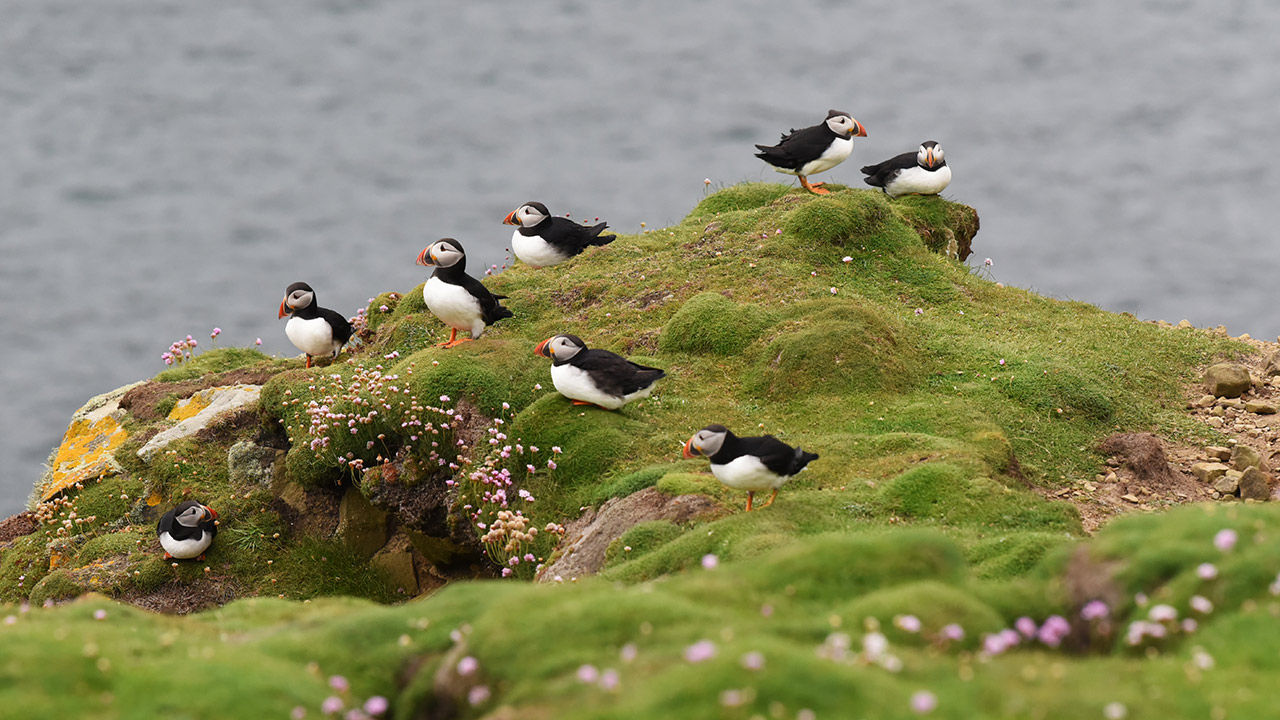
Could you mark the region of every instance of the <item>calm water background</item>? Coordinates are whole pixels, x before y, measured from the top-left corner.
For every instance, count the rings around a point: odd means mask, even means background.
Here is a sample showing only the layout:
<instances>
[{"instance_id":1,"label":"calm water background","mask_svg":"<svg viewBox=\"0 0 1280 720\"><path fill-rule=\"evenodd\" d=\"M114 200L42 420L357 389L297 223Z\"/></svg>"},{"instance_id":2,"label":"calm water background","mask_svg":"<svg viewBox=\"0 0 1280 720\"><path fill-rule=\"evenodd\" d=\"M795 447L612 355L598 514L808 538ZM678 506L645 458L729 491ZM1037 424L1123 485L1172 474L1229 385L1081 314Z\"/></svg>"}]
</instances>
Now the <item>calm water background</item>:
<instances>
[{"instance_id":1,"label":"calm water background","mask_svg":"<svg viewBox=\"0 0 1280 720\"><path fill-rule=\"evenodd\" d=\"M604 218L623 233L676 222L703 196L703 181L785 180L753 157L751 143L775 140L780 129L816 123L830 107L850 110L869 130L849 162L820 178L855 184L858 167L939 139L955 172L947 197L976 206L982 219L975 260L991 256L996 280L1117 310L1273 338L1280 330L1274 307L1280 253L1272 219L1280 192L1274 125L1280 83L1280 9L1264 2L1063 0L940 4L691 0L644 3L355 1L0 0L0 398L0 516L19 510L72 412L88 397L154 374L169 343L190 333L205 342L216 325L221 346L262 343L267 352L293 355L275 313L286 284L309 280L323 304L351 315L378 291L410 289L426 276L412 261L428 240L455 235L484 263L502 263L509 231L499 220L523 200L541 199L555 211Z\"/></svg>"}]
</instances>

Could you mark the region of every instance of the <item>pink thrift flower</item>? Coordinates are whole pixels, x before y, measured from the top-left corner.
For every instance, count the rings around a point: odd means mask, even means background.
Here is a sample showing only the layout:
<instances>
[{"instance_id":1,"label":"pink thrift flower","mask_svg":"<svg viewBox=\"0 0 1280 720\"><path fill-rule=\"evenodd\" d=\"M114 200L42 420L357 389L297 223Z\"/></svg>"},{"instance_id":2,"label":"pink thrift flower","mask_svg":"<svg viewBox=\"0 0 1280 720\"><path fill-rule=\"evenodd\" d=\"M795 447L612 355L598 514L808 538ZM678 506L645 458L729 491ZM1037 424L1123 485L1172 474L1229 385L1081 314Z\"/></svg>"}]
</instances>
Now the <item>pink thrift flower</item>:
<instances>
[{"instance_id":1,"label":"pink thrift flower","mask_svg":"<svg viewBox=\"0 0 1280 720\"><path fill-rule=\"evenodd\" d=\"M704 639L689 646L684 650L683 656L686 661L692 663L699 663L713 658L716 654L716 646L712 641Z\"/></svg>"},{"instance_id":2,"label":"pink thrift flower","mask_svg":"<svg viewBox=\"0 0 1280 720\"><path fill-rule=\"evenodd\" d=\"M1216 548L1222 552L1227 552L1234 548L1238 540L1238 535L1235 530L1229 528L1221 530L1215 534L1213 541Z\"/></svg>"},{"instance_id":3,"label":"pink thrift flower","mask_svg":"<svg viewBox=\"0 0 1280 720\"><path fill-rule=\"evenodd\" d=\"M307 714L306 708L302 706L295 706L291 711L290 716L291 720L304 720Z\"/></svg>"},{"instance_id":4,"label":"pink thrift flower","mask_svg":"<svg viewBox=\"0 0 1280 720\"><path fill-rule=\"evenodd\" d=\"M329 696L322 702L321 711L326 715L333 715L339 713L343 709L344 704L341 698L334 696Z\"/></svg>"},{"instance_id":5,"label":"pink thrift flower","mask_svg":"<svg viewBox=\"0 0 1280 720\"><path fill-rule=\"evenodd\" d=\"M1109 614L1109 608L1106 603L1100 600L1092 600L1083 607L1080 614L1082 619L1089 621L1106 618Z\"/></svg>"},{"instance_id":6,"label":"pink thrift flower","mask_svg":"<svg viewBox=\"0 0 1280 720\"><path fill-rule=\"evenodd\" d=\"M911 696L910 703L911 710L918 714L926 714L932 712L937 706L937 699L935 694L929 691L923 690L915 693Z\"/></svg>"},{"instance_id":7,"label":"pink thrift flower","mask_svg":"<svg viewBox=\"0 0 1280 720\"><path fill-rule=\"evenodd\" d=\"M1149 611L1149 619L1154 622L1170 622L1176 620L1178 615L1177 610L1169 604L1159 604L1152 607Z\"/></svg>"},{"instance_id":8,"label":"pink thrift flower","mask_svg":"<svg viewBox=\"0 0 1280 720\"><path fill-rule=\"evenodd\" d=\"M746 669L754 671L758 671L763 669L765 664L765 659L762 653L755 651L743 655L739 663Z\"/></svg>"},{"instance_id":9,"label":"pink thrift flower","mask_svg":"<svg viewBox=\"0 0 1280 720\"><path fill-rule=\"evenodd\" d=\"M1198 629L1198 625L1197 621L1191 618L1186 618L1181 623L1181 628L1184 633L1189 634L1193 633Z\"/></svg>"},{"instance_id":10,"label":"pink thrift flower","mask_svg":"<svg viewBox=\"0 0 1280 720\"><path fill-rule=\"evenodd\" d=\"M910 633L916 633L920 631L922 627L921 621L915 615L899 615L894 617L893 621L895 626L904 631Z\"/></svg>"},{"instance_id":11,"label":"pink thrift flower","mask_svg":"<svg viewBox=\"0 0 1280 720\"><path fill-rule=\"evenodd\" d=\"M255 345L257 346L261 346L262 342L262 340L259 336L255 341Z\"/></svg>"},{"instance_id":12,"label":"pink thrift flower","mask_svg":"<svg viewBox=\"0 0 1280 720\"><path fill-rule=\"evenodd\" d=\"M1034 637L1037 633L1038 627L1035 621L1026 616L1021 616L1015 622L1015 627L1020 634L1029 639Z\"/></svg>"},{"instance_id":13,"label":"pink thrift flower","mask_svg":"<svg viewBox=\"0 0 1280 720\"><path fill-rule=\"evenodd\" d=\"M1199 595L1194 595L1189 600L1189 604L1192 609L1202 614L1207 614L1213 611L1213 604L1209 599Z\"/></svg>"},{"instance_id":14,"label":"pink thrift flower","mask_svg":"<svg viewBox=\"0 0 1280 720\"><path fill-rule=\"evenodd\" d=\"M467 676L472 674L478 669L479 665L478 660L471 656L466 656L457 663L456 669L458 674L462 676Z\"/></svg>"},{"instance_id":15,"label":"pink thrift flower","mask_svg":"<svg viewBox=\"0 0 1280 720\"><path fill-rule=\"evenodd\" d=\"M490 690L487 685L480 685L472 687L468 693L468 701L470 705L475 706L480 705L487 701L491 694Z\"/></svg>"},{"instance_id":16,"label":"pink thrift flower","mask_svg":"<svg viewBox=\"0 0 1280 720\"><path fill-rule=\"evenodd\" d=\"M363 708L366 713L373 716L378 716L384 714L389 708L389 701L383 696L377 695L369 698L364 704Z\"/></svg>"},{"instance_id":17,"label":"pink thrift flower","mask_svg":"<svg viewBox=\"0 0 1280 720\"><path fill-rule=\"evenodd\" d=\"M94 611L93 616L95 620L104 620L107 616L107 611L104 609L98 609Z\"/></svg>"},{"instance_id":18,"label":"pink thrift flower","mask_svg":"<svg viewBox=\"0 0 1280 720\"><path fill-rule=\"evenodd\" d=\"M998 655L1006 651L1009 646L1006 639L1002 633L984 635L982 640L983 652L988 655Z\"/></svg>"},{"instance_id":19,"label":"pink thrift flower","mask_svg":"<svg viewBox=\"0 0 1280 720\"><path fill-rule=\"evenodd\" d=\"M964 630L959 624L952 623L943 627L940 632L941 636L950 641L961 641L965 636Z\"/></svg>"},{"instance_id":20,"label":"pink thrift flower","mask_svg":"<svg viewBox=\"0 0 1280 720\"><path fill-rule=\"evenodd\" d=\"M1214 579L1218 576L1218 571L1215 565L1211 563L1203 563L1198 566L1196 571L1199 578L1206 581Z\"/></svg>"},{"instance_id":21,"label":"pink thrift flower","mask_svg":"<svg viewBox=\"0 0 1280 720\"><path fill-rule=\"evenodd\" d=\"M620 649L620 658L625 663L630 663L636 658L638 651L636 645L632 643L628 643Z\"/></svg>"},{"instance_id":22,"label":"pink thrift flower","mask_svg":"<svg viewBox=\"0 0 1280 720\"><path fill-rule=\"evenodd\" d=\"M620 677L618 672L614 669L606 669L601 674L599 682L599 686L606 691L611 691L616 690L620 683Z\"/></svg>"},{"instance_id":23,"label":"pink thrift flower","mask_svg":"<svg viewBox=\"0 0 1280 720\"><path fill-rule=\"evenodd\" d=\"M588 664L583 664L578 669L576 674L578 681L587 684L594 684L599 678L600 674L598 670L595 666Z\"/></svg>"},{"instance_id":24,"label":"pink thrift flower","mask_svg":"<svg viewBox=\"0 0 1280 720\"><path fill-rule=\"evenodd\" d=\"M714 569L718 566L718 557L714 554L707 553L701 559L701 566L705 569L709 570Z\"/></svg>"},{"instance_id":25,"label":"pink thrift flower","mask_svg":"<svg viewBox=\"0 0 1280 720\"><path fill-rule=\"evenodd\" d=\"M349 690L349 682L344 676L338 675L330 676L328 683L330 687L339 692L345 692Z\"/></svg>"}]
</instances>

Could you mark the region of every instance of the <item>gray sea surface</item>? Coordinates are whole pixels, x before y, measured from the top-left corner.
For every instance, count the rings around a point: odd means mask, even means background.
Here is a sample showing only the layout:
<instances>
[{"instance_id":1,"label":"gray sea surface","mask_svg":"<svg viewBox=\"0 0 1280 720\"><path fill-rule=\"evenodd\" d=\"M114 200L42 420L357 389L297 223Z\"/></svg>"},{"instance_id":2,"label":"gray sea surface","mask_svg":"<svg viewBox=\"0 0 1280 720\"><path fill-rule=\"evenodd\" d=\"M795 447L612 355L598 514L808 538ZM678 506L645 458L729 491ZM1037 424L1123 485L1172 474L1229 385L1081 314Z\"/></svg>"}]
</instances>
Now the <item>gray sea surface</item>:
<instances>
[{"instance_id":1,"label":"gray sea surface","mask_svg":"<svg viewBox=\"0 0 1280 720\"><path fill-rule=\"evenodd\" d=\"M72 412L91 396L157 373L168 344L191 333L207 347L212 327L222 328L218 346L262 344L268 353L294 355L275 313L286 284L305 279L323 304L350 315L381 290L409 290L426 277L413 258L431 240L450 235L466 244L473 268L503 263L510 231L502 216L530 198L578 218L602 217L623 233L675 223L712 187L744 181L790 181L753 157L752 143L773 143L781 130L815 124L832 108L848 110L869 129L849 161L817 179L859 184L858 167L939 140L955 177L945 196L977 207L982 221L974 262L991 257L996 280L1149 318L1217 325L1267 339L1280 333L1275 304L1280 252L1270 217L1280 194L1273 127L1280 90L1280 5L1259 1L991 0L983 3L785 2L758 0L665 0L639 3L380 0L0 0L0 334L0 516L19 510Z\"/></svg>"}]
</instances>

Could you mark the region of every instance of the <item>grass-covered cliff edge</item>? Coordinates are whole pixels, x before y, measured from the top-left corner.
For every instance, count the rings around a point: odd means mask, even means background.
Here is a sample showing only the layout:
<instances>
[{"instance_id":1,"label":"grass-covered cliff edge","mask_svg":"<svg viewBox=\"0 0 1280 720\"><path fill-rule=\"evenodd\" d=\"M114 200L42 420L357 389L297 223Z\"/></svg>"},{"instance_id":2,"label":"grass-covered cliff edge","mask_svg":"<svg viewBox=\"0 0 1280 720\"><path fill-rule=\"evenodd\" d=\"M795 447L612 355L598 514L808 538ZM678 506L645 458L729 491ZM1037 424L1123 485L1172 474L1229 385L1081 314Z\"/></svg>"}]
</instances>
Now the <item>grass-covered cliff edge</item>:
<instances>
[{"instance_id":1,"label":"grass-covered cliff edge","mask_svg":"<svg viewBox=\"0 0 1280 720\"><path fill-rule=\"evenodd\" d=\"M445 327L424 310L419 287L376 296L356 351L320 369L239 349L212 350L97 404L76 422L27 515L0 527L0 705L17 717L278 717L354 708L375 696L387 699L386 717L900 718L1268 717L1277 701L1267 679L1276 670L1280 512L1271 504L1192 504L1197 488L1149 482L1150 453L1111 472L1103 442L1119 434L1153 432L1170 450L1228 443L1233 426L1207 424L1185 408L1207 364L1255 357L1253 345L1195 330L1173 329L999 285L953 258L979 241L974 210L936 198L887 199L877 192L845 189L817 198L774 184L742 184L708 195L679 226L627 236L554 269L514 268L485 281L515 313L476 342L440 351ZM744 495L718 485L702 460L681 460L681 442L712 421L745 435L769 432L821 455L765 509L743 513ZM667 371L652 397L613 412L575 407L554 392L536 343L561 331ZM205 562L163 562L153 529L158 511L191 497L217 508L223 525ZM211 387L246 387L244 401L193 434L166 442L165 432L217 401ZM1112 491L1151 511L1095 526L1107 517L1093 497ZM184 617L149 612L205 609Z\"/></svg>"}]
</instances>

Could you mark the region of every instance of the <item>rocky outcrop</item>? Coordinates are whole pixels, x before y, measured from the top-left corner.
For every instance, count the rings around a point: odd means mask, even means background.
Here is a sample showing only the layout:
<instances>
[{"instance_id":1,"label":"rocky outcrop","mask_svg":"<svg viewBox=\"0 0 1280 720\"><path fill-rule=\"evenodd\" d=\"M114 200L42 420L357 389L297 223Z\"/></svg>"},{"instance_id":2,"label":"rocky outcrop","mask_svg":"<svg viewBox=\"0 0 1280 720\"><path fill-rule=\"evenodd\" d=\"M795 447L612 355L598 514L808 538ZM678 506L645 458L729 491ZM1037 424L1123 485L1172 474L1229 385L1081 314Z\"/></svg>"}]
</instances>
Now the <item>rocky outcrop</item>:
<instances>
[{"instance_id":1,"label":"rocky outcrop","mask_svg":"<svg viewBox=\"0 0 1280 720\"><path fill-rule=\"evenodd\" d=\"M1237 398L1250 389L1252 383L1248 369L1244 366L1236 363L1219 363L1209 367L1205 372L1204 383L1208 392L1216 397Z\"/></svg>"}]
</instances>

